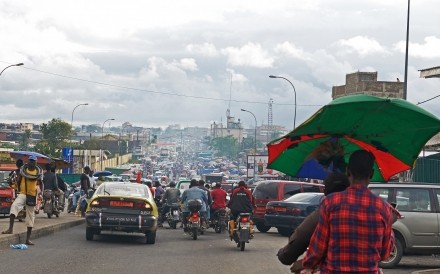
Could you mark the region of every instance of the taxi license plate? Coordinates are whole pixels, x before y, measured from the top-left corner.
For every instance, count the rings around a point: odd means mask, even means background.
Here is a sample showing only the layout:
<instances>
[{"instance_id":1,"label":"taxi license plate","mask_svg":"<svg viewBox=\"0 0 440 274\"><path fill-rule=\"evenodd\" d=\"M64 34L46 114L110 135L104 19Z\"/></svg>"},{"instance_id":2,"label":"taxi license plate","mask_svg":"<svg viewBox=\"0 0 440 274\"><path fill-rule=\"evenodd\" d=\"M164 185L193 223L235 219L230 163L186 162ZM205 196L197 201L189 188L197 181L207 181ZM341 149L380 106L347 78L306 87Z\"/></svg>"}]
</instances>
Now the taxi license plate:
<instances>
[{"instance_id":1,"label":"taxi license plate","mask_svg":"<svg viewBox=\"0 0 440 274\"><path fill-rule=\"evenodd\" d=\"M133 206L133 202L123 201L110 201L110 206L126 207L131 207Z\"/></svg>"},{"instance_id":2,"label":"taxi license plate","mask_svg":"<svg viewBox=\"0 0 440 274\"><path fill-rule=\"evenodd\" d=\"M11 203L7 202L0 202L0 206L4 207L8 207L11 206Z\"/></svg>"},{"instance_id":3,"label":"taxi license plate","mask_svg":"<svg viewBox=\"0 0 440 274\"><path fill-rule=\"evenodd\" d=\"M273 209L277 212L286 212L286 208L284 207L276 207Z\"/></svg>"}]
</instances>

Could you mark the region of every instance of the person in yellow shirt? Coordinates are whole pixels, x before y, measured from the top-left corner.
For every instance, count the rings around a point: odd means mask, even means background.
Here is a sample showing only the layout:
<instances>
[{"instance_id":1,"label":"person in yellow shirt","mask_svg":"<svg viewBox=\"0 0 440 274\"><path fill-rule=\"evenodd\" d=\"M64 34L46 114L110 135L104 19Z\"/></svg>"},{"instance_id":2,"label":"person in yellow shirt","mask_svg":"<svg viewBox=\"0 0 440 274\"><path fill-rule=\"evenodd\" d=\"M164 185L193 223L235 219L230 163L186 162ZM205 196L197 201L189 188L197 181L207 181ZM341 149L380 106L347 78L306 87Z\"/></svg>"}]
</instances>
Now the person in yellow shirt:
<instances>
[{"instance_id":1,"label":"person in yellow shirt","mask_svg":"<svg viewBox=\"0 0 440 274\"><path fill-rule=\"evenodd\" d=\"M42 172L41 168L36 165L37 156L31 155L27 164L23 165L20 170L17 180L19 193L11 206L10 213L10 219L9 228L1 233L4 234L12 234L13 232L14 220L18 213L26 206L26 218L25 220L27 228L26 244L30 245L34 245L34 243L30 241L31 232L34 225L35 215L35 210L37 191L37 185L42 186L41 178Z\"/></svg>"}]
</instances>

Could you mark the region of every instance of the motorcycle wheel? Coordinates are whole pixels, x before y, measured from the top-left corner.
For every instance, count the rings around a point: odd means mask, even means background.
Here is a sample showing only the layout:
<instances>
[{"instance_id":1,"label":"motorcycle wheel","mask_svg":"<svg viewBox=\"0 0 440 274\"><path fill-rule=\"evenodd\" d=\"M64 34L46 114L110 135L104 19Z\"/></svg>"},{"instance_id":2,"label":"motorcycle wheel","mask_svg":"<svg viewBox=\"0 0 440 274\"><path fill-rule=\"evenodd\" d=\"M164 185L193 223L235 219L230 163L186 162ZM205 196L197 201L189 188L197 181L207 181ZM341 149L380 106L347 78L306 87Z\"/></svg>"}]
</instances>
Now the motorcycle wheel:
<instances>
[{"instance_id":1,"label":"motorcycle wheel","mask_svg":"<svg viewBox=\"0 0 440 274\"><path fill-rule=\"evenodd\" d=\"M244 251L245 250L245 246L246 242L242 241L241 243L240 241L240 251Z\"/></svg>"},{"instance_id":2,"label":"motorcycle wheel","mask_svg":"<svg viewBox=\"0 0 440 274\"><path fill-rule=\"evenodd\" d=\"M51 213L47 213L47 217L50 218L52 217L52 214Z\"/></svg>"},{"instance_id":3,"label":"motorcycle wheel","mask_svg":"<svg viewBox=\"0 0 440 274\"><path fill-rule=\"evenodd\" d=\"M58 218L59 218L59 214L57 213L54 215Z\"/></svg>"},{"instance_id":4,"label":"motorcycle wheel","mask_svg":"<svg viewBox=\"0 0 440 274\"><path fill-rule=\"evenodd\" d=\"M194 227L196 228L192 228L192 236L193 240L197 240L198 232L198 228Z\"/></svg>"},{"instance_id":5,"label":"motorcycle wheel","mask_svg":"<svg viewBox=\"0 0 440 274\"><path fill-rule=\"evenodd\" d=\"M92 228L88 228L87 226L86 231L86 240L89 241L93 241L94 231Z\"/></svg>"},{"instance_id":6,"label":"motorcycle wheel","mask_svg":"<svg viewBox=\"0 0 440 274\"><path fill-rule=\"evenodd\" d=\"M173 221L171 227L172 229L176 229L177 225L177 222L175 221Z\"/></svg>"}]
</instances>

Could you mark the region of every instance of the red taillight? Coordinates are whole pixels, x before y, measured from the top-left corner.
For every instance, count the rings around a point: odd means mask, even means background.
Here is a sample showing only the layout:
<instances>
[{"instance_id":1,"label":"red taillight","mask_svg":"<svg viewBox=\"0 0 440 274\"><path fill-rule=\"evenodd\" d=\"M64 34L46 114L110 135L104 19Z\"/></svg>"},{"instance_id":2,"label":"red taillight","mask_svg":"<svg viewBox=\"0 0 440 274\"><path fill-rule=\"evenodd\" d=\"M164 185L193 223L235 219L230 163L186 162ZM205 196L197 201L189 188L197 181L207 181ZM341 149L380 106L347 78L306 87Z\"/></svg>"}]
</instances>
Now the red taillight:
<instances>
[{"instance_id":1,"label":"red taillight","mask_svg":"<svg viewBox=\"0 0 440 274\"><path fill-rule=\"evenodd\" d=\"M297 208L291 208L286 212L292 215L301 215L302 211L301 209Z\"/></svg>"},{"instance_id":2,"label":"red taillight","mask_svg":"<svg viewBox=\"0 0 440 274\"><path fill-rule=\"evenodd\" d=\"M196 212L195 212L191 214L191 218L198 218L199 216L200 215Z\"/></svg>"},{"instance_id":3,"label":"red taillight","mask_svg":"<svg viewBox=\"0 0 440 274\"><path fill-rule=\"evenodd\" d=\"M245 222L249 222L249 217L247 216L242 216L240 222L247 223Z\"/></svg>"},{"instance_id":4,"label":"red taillight","mask_svg":"<svg viewBox=\"0 0 440 274\"><path fill-rule=\"evenodd\" d=\"M265 211L265 212L269 214L274 213L274 207L272 206L266 206Z\"/></svg>"}]
</instances>

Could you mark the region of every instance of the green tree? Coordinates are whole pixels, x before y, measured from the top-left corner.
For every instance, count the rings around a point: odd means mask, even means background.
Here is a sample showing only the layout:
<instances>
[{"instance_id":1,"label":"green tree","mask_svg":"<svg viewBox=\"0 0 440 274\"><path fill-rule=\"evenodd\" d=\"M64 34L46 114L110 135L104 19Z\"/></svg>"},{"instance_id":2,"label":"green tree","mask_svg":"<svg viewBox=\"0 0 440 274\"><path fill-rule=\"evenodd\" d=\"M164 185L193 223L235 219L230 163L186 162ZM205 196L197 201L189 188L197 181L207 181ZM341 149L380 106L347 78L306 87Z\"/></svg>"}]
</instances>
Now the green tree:
<instances>
[{"instance_id":1,"label":"green tree","mask_svg":"<svg viewBox=\"0 0 440 274\"><path fill-rule=\"evenodd\" d=\"M61 157L61 151L62 147L67 145L73 132L72 131L70 124L58 118L56 120L55 118L47 123L43 123L40 129L43 136L41 141L36 145L36 150L38 147L38 151L46 155L56 157Z\"/></svg>"},{"instance_id":2,"label":"green tree","mask_svg":"<svg viewBox=\"0 0 440 274\"><path fill-rule=\"evenodd\" d=\"M26 129L24 133L21 136L19 143L19 149L22 150L28 150L29 148L29 144L31 136L31 130L27 129Z\"/></svg>"},{"instance_id":3,"label":"green tree","mask_svg":"<svg viewBox=\"0 0 440 274\"><path fill-rule=\"evenodd\" d=\"M221 156L219 157L225 156L231 159L236 158L239 150L238 143L237 139L235 138L231 135L224 137L217 137L211 140L210 144L210 148L215 150L216 152L216 156Z\"/></svg>"}]
</instances>

